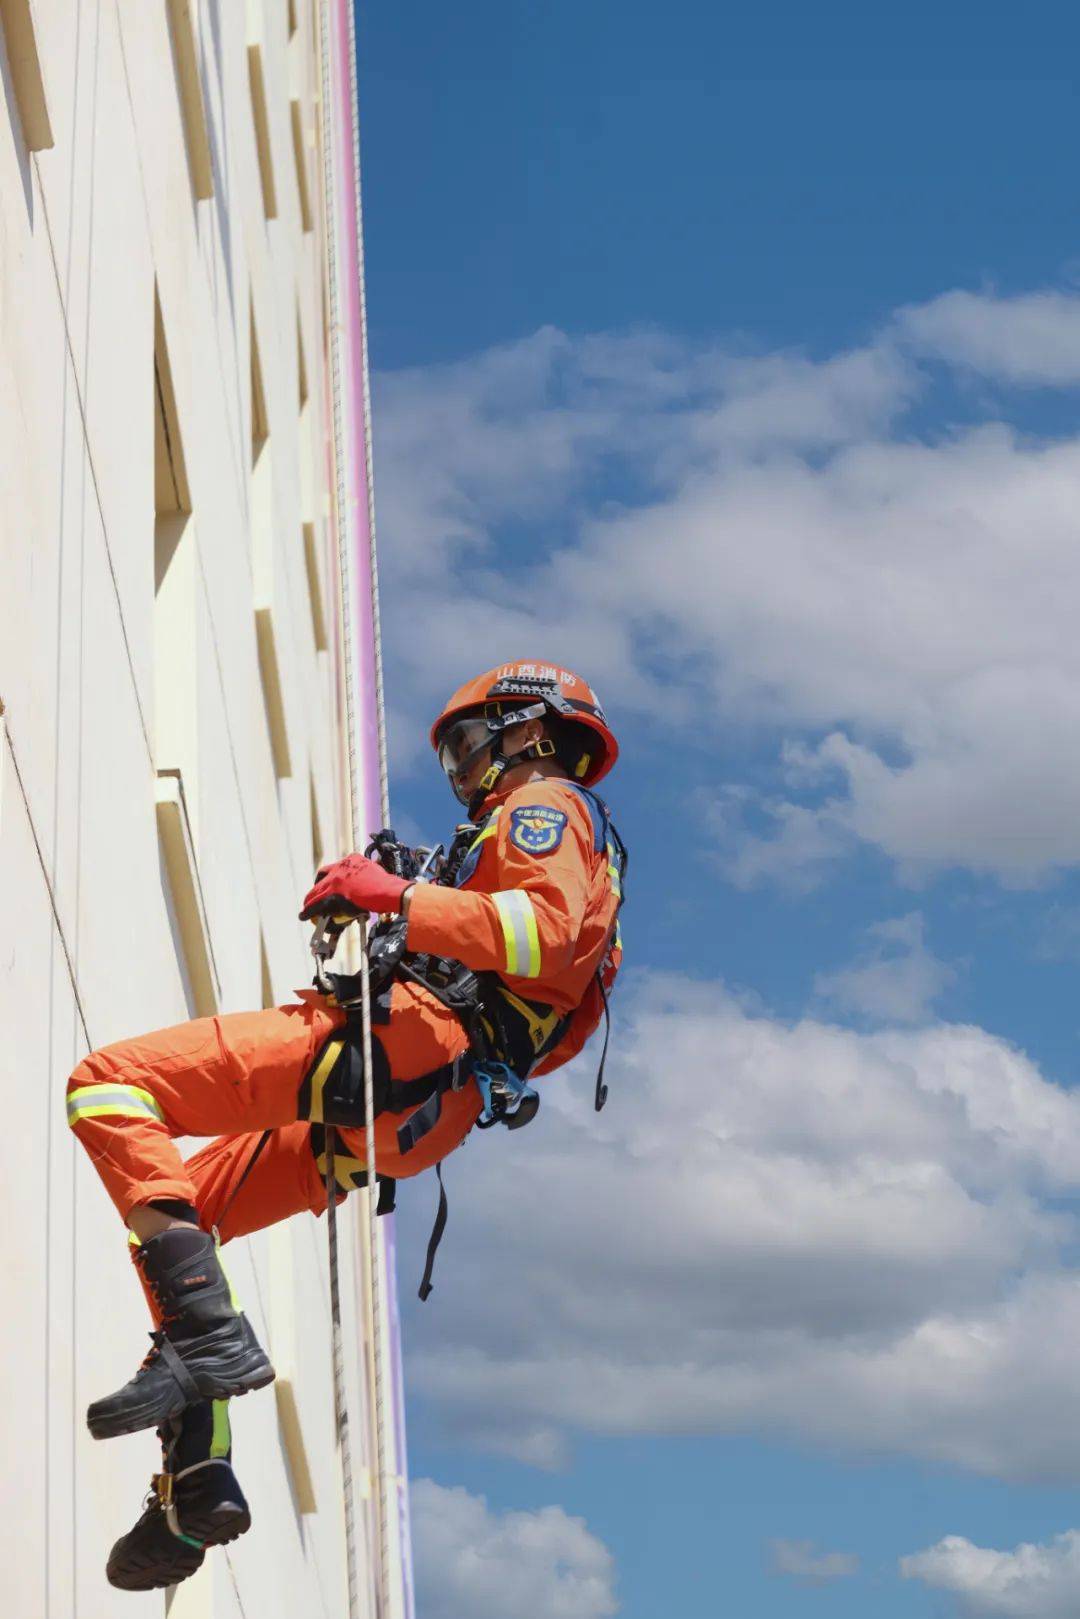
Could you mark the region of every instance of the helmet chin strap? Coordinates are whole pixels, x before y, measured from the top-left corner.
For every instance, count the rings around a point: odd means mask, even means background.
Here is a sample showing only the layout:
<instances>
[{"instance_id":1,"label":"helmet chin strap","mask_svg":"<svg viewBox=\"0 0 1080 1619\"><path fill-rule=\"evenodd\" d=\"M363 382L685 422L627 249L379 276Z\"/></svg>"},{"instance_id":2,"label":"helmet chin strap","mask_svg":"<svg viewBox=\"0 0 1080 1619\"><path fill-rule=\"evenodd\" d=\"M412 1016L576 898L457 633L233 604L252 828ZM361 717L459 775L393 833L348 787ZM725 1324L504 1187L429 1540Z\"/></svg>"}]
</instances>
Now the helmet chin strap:
<instances>
[{"instance_id":1,"label":"helmet chin strap","mask_svg":"<svg viewBox=\"0 0 1080 1619\"><path fill-rule=\"evenodd\" d=\"M491 746L491 756L489 766L482 776L477 788L470 796L468 803L468 812L470 820L475 820L488 796L494 791L506 771L517 756L507 757L496 740Z\"/></svg>"},{"instance_id":2,"label":"helmet chin strap","mask_svg":"<svg viewBox=\"0 0 1080 1619\"><path fill-rule=\"evenodd\" d=\"M497 736L490 745L491 753L490 762L476 789L469 798L467 808L469 819L475 820L487 799L496 788L507 770L520 763L536 759L553 757L556 749L550 739L542 737L527 745L517 753L507 757Z\"/></svg>"}]
</instances>

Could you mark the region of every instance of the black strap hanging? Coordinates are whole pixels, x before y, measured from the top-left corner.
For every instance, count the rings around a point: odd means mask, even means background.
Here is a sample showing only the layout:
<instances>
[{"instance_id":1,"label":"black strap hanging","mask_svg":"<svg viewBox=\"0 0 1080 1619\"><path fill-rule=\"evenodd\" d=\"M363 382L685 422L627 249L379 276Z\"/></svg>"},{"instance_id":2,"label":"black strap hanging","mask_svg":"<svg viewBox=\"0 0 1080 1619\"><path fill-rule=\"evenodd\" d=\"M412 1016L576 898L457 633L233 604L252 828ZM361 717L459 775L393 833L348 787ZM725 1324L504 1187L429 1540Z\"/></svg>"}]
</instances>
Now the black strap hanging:
<instances>
[{"instance_id":1,"label":"black strap hanging","mask_svg":"<svg viewBox=\"0 0 1080 1619\"><path fill-rule=\"evenodd\" d=\"M240 1177L226 1201L220 1213L213 1229L214 1234L220 1239L218 1235L227 1215L273 1133L272 1129L266 1129L262 1133L249 1158Z\"/></svg>"},{"instance_id":2,"label":"black strap hanging","mask_svg":"<svg viewBox=\"0 0 1080 1619\"><path fill-rule=\"evenodd\" d=\"M605 1019L605 1034L601 1058L597 1074L594 1103L595 1111L599 1113L603 1108L608 1098L608 1087L603 1082L603 1077L611 1030L611 1022L608 998L599 970L596 979L602 1000Z\"/></svg>"},{"instance_id":3,"label":"black strap hanging","mask_svg":"<svg viewBox=\"0 0 1080 1619\"><path fill-rule=\"evenodd\" d=\"M441 1162L434 1165L439 1183L439 1204L427 1248L425 1267L418 1294L421 1301L426 1301L433 1289L431 1279L435 1257L446 1227L448 1211L447 1199L442 1177L442 1167Z\"/></svg>"}]
</instances>

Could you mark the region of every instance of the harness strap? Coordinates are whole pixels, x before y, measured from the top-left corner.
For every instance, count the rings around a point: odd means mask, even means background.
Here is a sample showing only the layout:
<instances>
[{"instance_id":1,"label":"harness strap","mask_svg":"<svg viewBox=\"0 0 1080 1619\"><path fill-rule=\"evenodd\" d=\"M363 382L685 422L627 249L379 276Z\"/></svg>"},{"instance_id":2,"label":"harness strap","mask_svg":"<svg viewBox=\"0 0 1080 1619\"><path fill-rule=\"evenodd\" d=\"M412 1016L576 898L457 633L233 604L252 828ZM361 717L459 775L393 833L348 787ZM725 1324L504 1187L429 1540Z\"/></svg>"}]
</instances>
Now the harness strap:
<instances>
[{"instance_id":1,"label":"harness strap","mask_svg":"<svg viewBox=\"0 0 1080 1619\"><path fill-rule=\"evenodd\" d=\"M442 1165L440 1161L434 1166L439 1184L439 1204L427 1247L425 1267L417 1295L421 1301L426 1301L433 1289L431 1279L435 1257L445 1231L448 1213L448 1204L442 1176Z\"/></svg>"},{"instance_id":2,"label":"harness strap","mask_svg":"<svg viewBox=\"0 0 1080 1619\"><path fill-rule=\"evenodd\" d=\"M344 1154L336 1145L334 1155L335 1177L339 1193L347 1195L350 1191L367 1188L369 1181L367 1170L360 1159ZM310 1128L309 1147L315 1162L321 1181L325 1178L327 1158L327 1127L315 1123ZM376 1210L377 1216L393 1213L395 1209L396 1179L377 1171L378 1198Z\"/></svg>"},{"instance_id":3,"label":"harness strap","mask_svg":"<svg viewBox=\"0 0 1080 1619\"><path fill-rule=\"evenodd\" d=\"M219 1466L231 1467L231 1463L224 1458L210 1457L194 1463L172 1475L174 1482L178 1482L192 1474L208 1467Z\"/></svg>"},{"instance_id":4,"label":"harness strap","mask_svg":"<svg viewBox=\"0 0 1080 1619\"><path fill-rule=\"evenodd\" d=\"M188 1369L163 1329L153 1335L160 1355L181 1390L186 1396L189 1403L197 1403L202 1401L203 1395Z\"/></svg>"},{"instance_id":5,"label":"harness strap","mask_svg":"<svg viewBox=\"0 0 1080 1619\"><path fill-rule=\"evenodd\" d=\"M435 1091L428 1098L398 1129L397 1134L398 1151L405 1154L414 1149L418 1142L433 1129L441 1113L442 1095L441 1091Z\"/></svg>"},{"instance_id":6,"label":"harness strap","mask_svg":"<svg viewBox=\"0 0 1080 1619\"><path fill-rule=\"evenodd\" d=\"M407 1083L426 1086L426 1095L422 1103L397 1130L398 1151L404 1154L410 1152L436 1125L441 1114L442 1098L448 1090L460 1088L473 1071L473 1057L471 1052L465 1050L451 1063L417 1081Z\"/></svg>"},{"instance_id":7,"label":"harness strap","mask_svg":"<svg viewBox=\"0 0 1080 1619\"><path fill-rule=\"evenodd\" d=\"M385 1110L394 1113L399 1113L439 1096L448 1089L454 1088L459 1081L460 1064L460 1060L444 1065L411 1081L391 1081Z\"/></svg>"},{"instance_id":8,"label":"harness strap","mask_svg":"<svg viewBox=\"0 0 1080 1619\"><path fill-rule=\"evenodd\" d=\"M181 1528L175 1498L175 1485L188 1476L206 1467L231 1465L223 1458L206 1458L175 1473L167 1472L155 1476L154 1487L162 1506L167 1527L173 1536L197 1549L202 1549L206 1543L187 1534Z\"/></svg>"}]
</instances>

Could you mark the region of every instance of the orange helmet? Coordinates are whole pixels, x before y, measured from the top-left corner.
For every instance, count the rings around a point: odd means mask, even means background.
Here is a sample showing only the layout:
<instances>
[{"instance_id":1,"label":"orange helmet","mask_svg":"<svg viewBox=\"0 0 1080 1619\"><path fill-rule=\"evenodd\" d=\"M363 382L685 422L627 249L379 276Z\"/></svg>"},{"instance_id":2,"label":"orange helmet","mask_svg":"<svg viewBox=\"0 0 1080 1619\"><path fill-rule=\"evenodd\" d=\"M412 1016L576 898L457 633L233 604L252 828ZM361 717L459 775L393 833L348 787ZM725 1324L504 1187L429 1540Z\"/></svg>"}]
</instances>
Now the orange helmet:
<instances>
[{"instance_id":1,"label":"orange helmet","mask_svg":"<svg viewBox=\"0 0 1080 1619\"><path fill-rule=\"evenodd\" d=\"M585 786L592 786L610 771L618 756L618 745L596 696L586 682L571 671L543 663L522 661L504 664L467 682L450 697L431 728L431 740L456 792L455 775L464 771L484 747L493 746L502 732L529 719L547 715L557 722L558 741L541 740L523 751L522 758L558 755L574 780ZM492 767L469 803L471 814L493 789L509 762L494 749Z\"/></svg>"}]
</instances>

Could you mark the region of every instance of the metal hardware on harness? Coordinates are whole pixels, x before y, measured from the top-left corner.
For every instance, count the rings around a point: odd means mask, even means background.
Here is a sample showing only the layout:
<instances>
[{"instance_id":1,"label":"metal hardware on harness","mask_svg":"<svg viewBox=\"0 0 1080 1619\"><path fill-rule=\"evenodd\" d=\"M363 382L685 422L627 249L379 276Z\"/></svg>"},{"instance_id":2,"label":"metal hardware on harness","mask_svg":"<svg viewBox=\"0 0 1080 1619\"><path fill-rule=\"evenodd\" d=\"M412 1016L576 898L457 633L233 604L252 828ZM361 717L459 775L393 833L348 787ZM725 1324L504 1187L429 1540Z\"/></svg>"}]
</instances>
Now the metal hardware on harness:
<instances>
[{"instance_id":1,"label":"metal hardware on harness","mask_svg":"<svg viewBox=\"0 0 1080 1619\"><path fill-rule=\"evenodd\" d=\"M316 919L314 931L310 941L310 949L315 962L315 983L320 992L325 994L330 993L330 987L326 972L326 963L335 955L341 935L346 925L335 921L331 915L322 915Z\"/></svg>"},{"instance_id":2,"label":"metal hardware on harness","mask_svg":"<svg viewBox=\"0 0 1080 1619\"><path fill-rule=\"evenodd\" d=\"M486 1129L502 1121L511 1129L521 1128L535 1117L540 1100L536 1091L510 1069L505 1063L490 1061L484 1064L474 1066L473 1074L481 1093L484 1107L477 1121L477 1128Z\"/></svg>"},{"instance_id":3,"label":"metal hardware on harness","mask_svg":"<svg viewBox=\"0 0 1080 1619\"><path fill-rule=\"evenodd\" d=\"M373 835L364 852L366 857L375 859L387 872L410 881L438 881L444 852L442 843L431 847L412 848L398 840L392 828L384 828Z\"/></svg>"},{"instance_id":4,"label":"metal hardware on harness","mask_svg":"<svg viewBox=\"0 0 1080 1619\"><path fill-rule=\"evenodd\" d=\"M426 854L416 873L416 880L423 881L435 881L439 872L444 853L444 846L440 843L428 850L418 849L416 854Z\"/></svg>"},{"instance_id":5,"label":"metal hardware on harness","mask_svg":"<svg viewBox=\"0 0 1080 1619\"><path fill-rule=\"evenodd\" d=\"M385 828L374 836L364 852L370 859L373 855L384 870L412 881L435 881L443 859L443 847L440 843L431 848L411 849L397 840L392 828ZM354 922L367 914L357 910L354 915L330 913L313 918L314 930L309 948L316 962L315 985L323 994L333 995L335 991L325 966L335 955L343 932ZM404 950L407 925L403 917L388 929L380 929L371 951L370 964L375 977L383 982L391 974Z\"/></svg>"}]
</instances>

